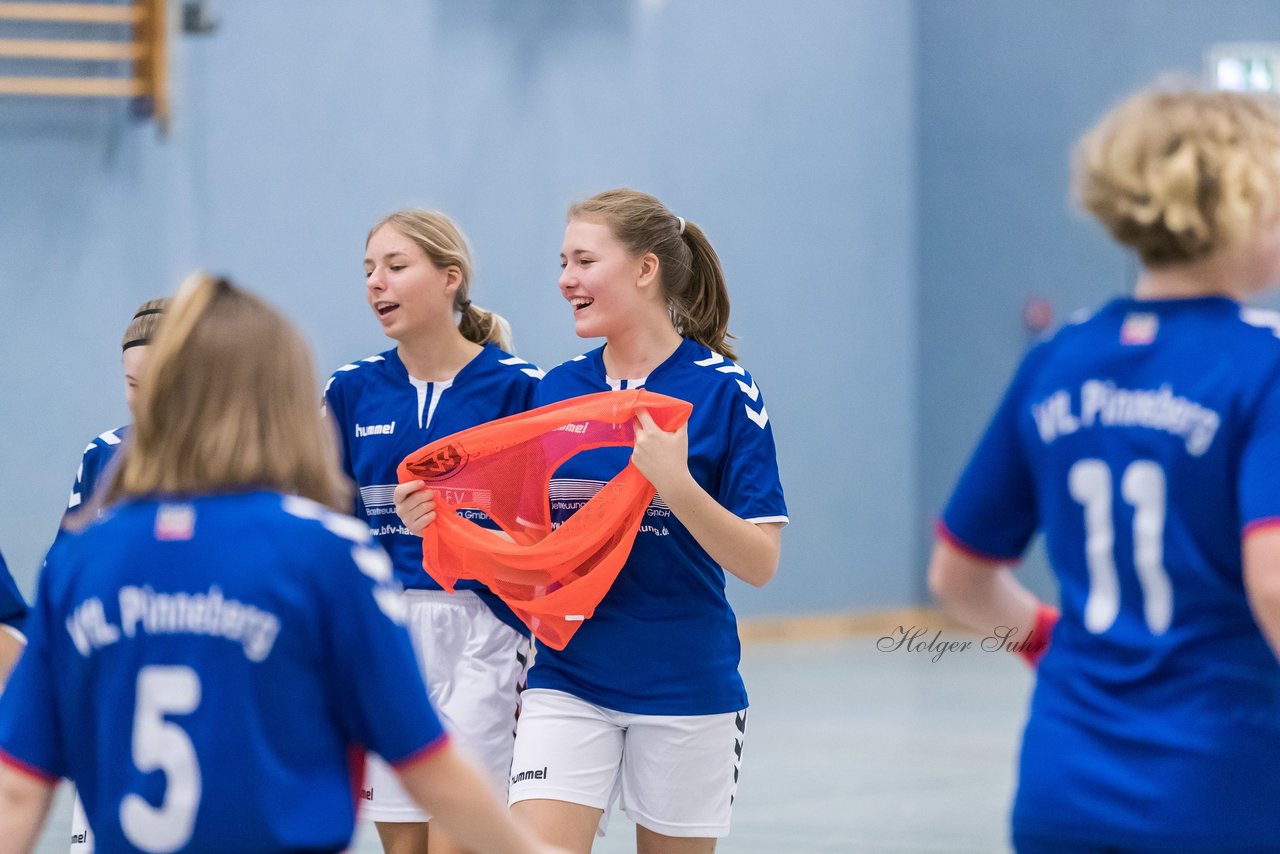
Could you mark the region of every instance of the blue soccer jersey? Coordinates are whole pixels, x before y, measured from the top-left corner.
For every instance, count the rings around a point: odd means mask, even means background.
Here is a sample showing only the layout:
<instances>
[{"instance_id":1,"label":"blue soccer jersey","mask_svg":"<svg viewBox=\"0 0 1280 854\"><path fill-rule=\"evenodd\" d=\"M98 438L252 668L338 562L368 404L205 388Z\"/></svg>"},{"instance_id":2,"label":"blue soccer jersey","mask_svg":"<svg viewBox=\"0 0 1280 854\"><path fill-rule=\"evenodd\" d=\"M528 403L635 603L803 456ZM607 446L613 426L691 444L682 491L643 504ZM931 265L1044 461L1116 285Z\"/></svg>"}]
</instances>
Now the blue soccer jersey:
<instances>
[{"instance_id":1,"label":"blue soccer jersey","mask_svg":"<svg viewBox=\"0 0 1280 854\"><path fill-rule=\"evenodd\" d=\"M325 390L325 404L340 431L344 469L358 487L355 515L368 521L371 531L391 556L397 577L406 588L441 589L438 583L423 571L422 538L411 534L395 513L393 491L398 482L396 468L405 457L435 439L531 408L541 371L536 366L488 344L449 382L428 382L411 378L395 349L344 366L334 373ZM527 636L529 630L501 601L477 580L458 581L457 588L473 591L505 623ZM489 520L477 511L471 518L488 526Z\"/></svg>"},{"instance_id":2,"label":"blue soccer jersey","mask_svg":"<svg viewBox=\"0 0 1280 854\"><path fill-rule=\"evenodd\" d=\"M97 489L99 479L108 468L127 435L129 428L128 425L102 433L86 446L68 502L68 512L89 503Z\"/></svg>"},{"instance_id":3,"label":"blue soccer jersey","mask_svg":"<svg viewBox=\"0 0 1280 854\"><path fill-rule=\"evenodd\" d=\"M1280 522L1280 317L1218 297L1159 301L1116 299L1089 318L1068 326L1028 353L943 514L944 534L964 548L993 559L1015 560L1040 529L1060 587L1062 616L1040 668L1023 745L1013 822L1015 834L1177 851L1271 850L1280 840L1280 772L1280 666L1254 622L1242 584L1241 537L1251 526Z\"/></svg>"},{"instance_id":4,"label":"blue soccer jersey","mask_svg":"<svg viewBox=\"0 0 1280 854\"><path fill-rule=\"evenodd\" d=\"M739 671L740 649L736 618L726 597L724 572L668 509L659 495L650 503L632 550L612 587L562 652L539 644L528 687L559 689L609 709L637 714L698 715L737 711L748 705ZM688 427L690 471L697 483L721 504L743 519L756 522L787 522L787 512L779 478L772 431L761 393L746 370L692 340L686 340L643 381L614 380L607 378L601 348L552 369L538 389L539 406L604 390L641 387L694 404ZM561 524L627 465L631 449L614 447L586 451L571 458L555 472L549 489L553 524Z\"/></svg>"},{"instance_id":5,"label":"blue soccer jersey","mask_svg":"<svg viewBox=\"0 0 1280 854\"><path fill-rule=\"evenodd\" d=\"M445 735L429 701L406 630L398 623L402 604L389 561L363 522L325 509L311 501L267 491L194 498L121 502L81 533L62 536L49 553L28 627L29 645L0 701L0 759L41 779L74 779L101 851L259 852L344 849L352 834L363 749L376 751L394 765L411 762L444 744Z\"/></svg>"},{"instance_id":6,"label":"blue soccer jersey","mask_svg":"<svg viewBox=\"0 0 1280 854\"><path fill-rule=\"evenodd\" d=\"M27 612L26 604L12 576L9 571L2 555L0 555L0 622L19 632L22 631Z\"/></svg>"}]
</instances>

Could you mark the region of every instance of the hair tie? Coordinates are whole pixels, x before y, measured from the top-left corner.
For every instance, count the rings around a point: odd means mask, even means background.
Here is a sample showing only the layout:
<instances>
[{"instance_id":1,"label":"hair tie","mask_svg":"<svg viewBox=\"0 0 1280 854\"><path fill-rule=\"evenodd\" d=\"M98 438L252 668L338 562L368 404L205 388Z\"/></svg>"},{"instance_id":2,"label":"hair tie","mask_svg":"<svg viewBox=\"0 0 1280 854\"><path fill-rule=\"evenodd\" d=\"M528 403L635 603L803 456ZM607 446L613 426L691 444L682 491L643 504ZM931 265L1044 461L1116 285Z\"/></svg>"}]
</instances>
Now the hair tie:
<instances>
[{"instance_id":1,"label":"hair tie","mask_svg":"<svg viewBox=\"0 0 1280 854\"><path fill-rule=\"evenodd\" d=\"M686 224L685 218L677 216L678 224L678 234L682 236L685 232Z\"/></svg>"},{"instance_id":2,"label":"hair tie","mask_svg":"<svg viewBox=\"0 0 1280 854\"><path fill-rule=\"evenodd\" d=\"M469 299L463 299L458 305L458 310L464 313L470 308L472 304Z\"/></svg>"}]
</instances>

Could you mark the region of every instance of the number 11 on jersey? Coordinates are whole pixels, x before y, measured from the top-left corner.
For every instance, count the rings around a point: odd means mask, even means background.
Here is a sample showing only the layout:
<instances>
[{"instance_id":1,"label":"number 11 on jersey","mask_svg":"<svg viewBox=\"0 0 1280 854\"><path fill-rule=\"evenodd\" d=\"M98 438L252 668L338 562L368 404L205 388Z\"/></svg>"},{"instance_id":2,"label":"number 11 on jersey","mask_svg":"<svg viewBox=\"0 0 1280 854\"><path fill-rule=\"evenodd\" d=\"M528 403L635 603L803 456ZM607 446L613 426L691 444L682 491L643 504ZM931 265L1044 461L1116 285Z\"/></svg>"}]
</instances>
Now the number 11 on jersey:
<instances>
[{"instance_id":1,"label":"number 11 on jersey","mask_svg":"<svg viewBox=\"0 0 1280 854\"><path fill-rule=\"evenodd\" d=\"M1114 624L1120 609L1119 577L1115 557L1115 532L1112 502L1112 473L1107 463L1099 459L1081 459L1068 471L1068 487L1071 497L1084 508L1085 554L1089 577L1089 590L1084 619L1087 630L1095 634L1102 634ZM1133 562L1143 597L1145 622L1152 634L1161 635L1168 629L1172 615L1172 586L1163 562L1163 540L1167 501L1166 477L1163 469L1154 461L1138 460L1126 466L1121 478L1121 498L1133 508Z\"/></svg>"}]
</instances>

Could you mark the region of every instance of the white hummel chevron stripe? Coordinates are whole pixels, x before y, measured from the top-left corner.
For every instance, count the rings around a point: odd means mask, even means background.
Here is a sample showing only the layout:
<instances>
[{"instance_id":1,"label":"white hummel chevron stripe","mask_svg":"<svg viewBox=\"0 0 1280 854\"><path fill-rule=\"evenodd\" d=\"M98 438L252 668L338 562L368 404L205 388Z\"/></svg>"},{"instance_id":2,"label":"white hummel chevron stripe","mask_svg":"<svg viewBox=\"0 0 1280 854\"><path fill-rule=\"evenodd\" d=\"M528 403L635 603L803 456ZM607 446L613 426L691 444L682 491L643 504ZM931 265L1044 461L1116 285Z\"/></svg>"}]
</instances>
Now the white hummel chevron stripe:
<instances>
[{"instance_id":1,"label":"white hummel chevron stripe","mask_svg":"<svg viewBox=\"0 0 1280 854\"><path fill-rule=\"evenodd\" d=\"M355 545L351 551L351 556L361 572L376 581L383 582L390 582L394 576L390 558L385 551L368 546Z\"/></svg>"},{"instance_id":2,"label":"white hummel chevron stripe","mask_svg":"<svg viewBox=\"0 0 1280 854\"><path fill-rule=\"evenodd\" d=\"M72 492L69 499L68 505L68 509L74 508L80 505L82 501L82 497L79 492Z\"/></svg>"},{"instance_id":3,"label":"white hummel chevron stripe","mask_svg":"<svg viewBox=\"0 0 1280 854\"><path fill-rule=\"evenodd\" d=\"M358 369L361 365L353 362L341 366L335 370L334 375L330 377L324 388L322 395L327 394L335 379L338 372L345 372ZM380 354L360 359L360 363L375 363L385 361L385 357Z\"/></svg>"},{"instance_id":4,"label":"white hummel chevron stripe","mask_svg":"<svg viewBox=\"0 0 1280 854\"><path fill-rule=\"evenodd\" d=\"M581 354L569 360L569 361L574 362L580 361L586 358L586 354Z\"/></svg>"},{"instance_id":5,"label":"white hummel chevron stripe","mask_svg":"<svg viewBox=\"0 0 1280 854\"><path fill-rule=\"evenodd\" d=\"M282 510L298 518L318 521L330 532L347 540L358 543L367 543L371 537L367 524L351 517L336 513L312 500L294 495L285 495L282 500Z\"/></svg>"},{"instance_id":6,"label":"white hummel chevron stripe","mask_svg":"<svg viewBox=\"0 0 1280 854\"><path fill-rule=\"evenodd\" d=\"M1241 310L1240 317L1246 323L1256 327L1269 328L1275 336L1280 337L1280 313L1271 310L1246 307Z\"/></svg>"},{"instance_id":7,"label":"white hummel chevron stripe","mask_svg":"<svg viewBox=\"0 0 1280 854\"><path fill-rule=\"evenodd\" d=\"M747 377L746 371L740 366L731 362L724 364L727 360L721 355L713 351L708 358L694 362L695 365L706 367L715 367L716 372ZM753 379L749 384L740 379L735 379L736 383L742 392L754 403L759 402L760 398L760 392ZM764 406L757 412L749 406L744 405L748 417L762 429L768 424L768 415Z\"/></svg>"},{"instance_id":8,"label":"white hummel chevron stripe","mask_svg":"<svg viewBox=\"0 0 1280 854\"><path fill-rule=\"evenodd\" d=\"M520 369L523 373L536 379L541 379L545 376L544 372L528 361L517 356L499 360L500 364L512 366L521 365L528 366Z\"/></svg>"},{"instance_id":9,"label":"white hummel chevron stripe","mask_svg":"<svg viewBox=\"0 0 1280 854\"><path fill-rule=\"evenodd\" d=\"M121 439L112 432L110 430L99 435L98 439L108 445L115 445L120 443Z\"/></svg>"},{"instance_id":10,"label":"white hummel chevron stripe","mask_svg":"<svg viewBox=\"0 0 1280 854\"><path fill-rule=\"evenodd\" d=\"M744 405L747 416L762 429L766 426L768 419L767 409L764 407L757 413L748 406Z\"/></svg>"}]
</instances>

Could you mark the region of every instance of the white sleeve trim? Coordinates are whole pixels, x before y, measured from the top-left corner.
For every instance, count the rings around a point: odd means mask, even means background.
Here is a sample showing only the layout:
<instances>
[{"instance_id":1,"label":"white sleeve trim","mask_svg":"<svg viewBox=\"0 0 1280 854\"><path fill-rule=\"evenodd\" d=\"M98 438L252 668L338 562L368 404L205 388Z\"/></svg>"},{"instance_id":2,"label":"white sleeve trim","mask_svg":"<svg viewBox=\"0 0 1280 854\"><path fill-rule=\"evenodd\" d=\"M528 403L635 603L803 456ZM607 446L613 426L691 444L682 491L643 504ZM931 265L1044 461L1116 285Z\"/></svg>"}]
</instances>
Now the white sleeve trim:
<instances>
[{"instance_id":1,"label":"white sleeve trim","mask_svg":"<svg viewBox=\"0 0 1280 854\"><path fill-rule=\"evenodd\" d=\"M785 527L789 522L789 517L778 515L779 516L757 517L743 520L755 524L780 523Z\"/></svg>"},{"instance_id":2,"label":"white sleeve trim","mask_svg":"<svg viewBox=\"0 0 1280 854\"><path fill-rule=\"evenodd\" d=\"M25 647L27 641L25 635L18 629L8 624L0 623L0 628L13 637Z\"/></svg>"}]
</instances>

